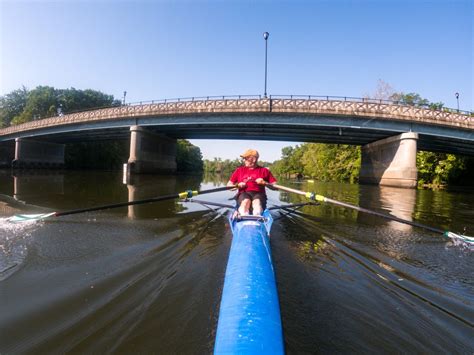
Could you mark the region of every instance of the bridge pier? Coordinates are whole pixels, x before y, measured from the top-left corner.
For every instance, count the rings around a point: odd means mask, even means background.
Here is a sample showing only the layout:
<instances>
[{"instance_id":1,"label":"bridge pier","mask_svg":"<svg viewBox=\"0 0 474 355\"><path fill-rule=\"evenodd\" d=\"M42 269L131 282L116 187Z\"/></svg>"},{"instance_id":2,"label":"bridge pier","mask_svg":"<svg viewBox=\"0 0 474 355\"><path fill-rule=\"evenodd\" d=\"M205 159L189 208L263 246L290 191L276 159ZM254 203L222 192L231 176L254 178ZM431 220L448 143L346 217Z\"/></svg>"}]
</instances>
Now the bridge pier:
<instances>
[{"instance_id":1,"label":"bridge pier","mask_svg":"<svg viewBox=\"0 0 474 355\"><path fill-rule=\"evenodd\" d=\"M413 132L408 132L368 144L362 147L362 158L359 182L363 184L376 184L384 186L388 186L408 188L415 188L417 185L417 176L416 159L418 134Z\"/></svg>"},{"instance_id":2,"label":"bridge pier","mask_svg":"<svg viewBox=\"0 0 474 355\"><path fill-rule=\"evenodd\" d=\"M177 147L176 140L167 137L163 135L157 134L139 126L131 126L130 154L126 168L128 173L173 173L177 171L176 157Z\"/></svg>"},{"instance_id":3,"label":"bridge pier","mask_svg":"<svg viewBox=\"0 0 474 355\"><path fill-rule=\"evenodd\" d=\"M15 138L15 156L11 166L14 168L58 168L64 166L65 146L64 144L53 143L21 138Z\"/></svg>"}]
</instances>

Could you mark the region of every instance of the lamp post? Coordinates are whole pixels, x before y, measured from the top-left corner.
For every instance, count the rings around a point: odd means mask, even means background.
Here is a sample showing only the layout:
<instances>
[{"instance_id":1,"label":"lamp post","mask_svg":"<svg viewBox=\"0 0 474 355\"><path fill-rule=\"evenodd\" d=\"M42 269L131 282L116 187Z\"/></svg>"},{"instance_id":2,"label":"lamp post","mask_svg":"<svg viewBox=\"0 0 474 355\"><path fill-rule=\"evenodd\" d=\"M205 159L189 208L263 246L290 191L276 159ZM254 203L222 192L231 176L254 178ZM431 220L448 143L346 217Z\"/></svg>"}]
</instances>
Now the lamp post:
<instances>
[{"instance_id":1,"label":"lamp post","mask_svg":"<svg viewBox=\"0 0 474 355\"><path fill-rule=\"evenodd\" d=\"M62 104L59 104L58 108L57 109L57 115L61 117L62 116L64 115L62 110L63 110Z\"/></svg>"},{"instance_id":2,"label":"lamp post","mask_svg":"<svg viewBox=\"0 0 474 355\"><path fill-rule=\"evenodd\" d=\"M126 97L127 91L124 91L123 94L123 105L125 105L126 101Z\"/></svg>"},{"instance_id":3,"label":"lamp post","mask_svg":"<svg viewBox=\"0 0 474 355\"><path fill-rule=\"evenodd\" d=\"M265 99L267 96L267 42L269 35L269 33L264 31L263 36L265 40L265 79L264 94Z\"/></svg>"},{"instance_id":4,"label":"lamp post","mask_svg":"<svg viewBox=\"0 0 474 355\"><path fill-rule=\"evenodd\" d=\"M455 95L457 102L457 110L459 113L459 93L457 92L456 91Z\"/></svg>"}]
</instances>

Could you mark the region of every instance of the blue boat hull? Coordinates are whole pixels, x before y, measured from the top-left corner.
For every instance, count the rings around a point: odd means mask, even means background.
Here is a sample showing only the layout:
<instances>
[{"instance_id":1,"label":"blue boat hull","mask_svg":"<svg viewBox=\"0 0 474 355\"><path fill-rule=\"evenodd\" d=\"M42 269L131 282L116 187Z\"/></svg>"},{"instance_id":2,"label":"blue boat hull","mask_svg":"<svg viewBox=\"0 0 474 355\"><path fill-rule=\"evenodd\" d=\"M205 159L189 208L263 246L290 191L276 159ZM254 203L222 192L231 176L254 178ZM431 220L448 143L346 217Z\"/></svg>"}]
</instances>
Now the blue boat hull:
<instances>
[{"instance_id":1,"label":"blue boat hull","mask_svg":"<svg viewBox=\"0 0 474 355\"><path fill-rule=\"evenodd\" d=\"M283 354L284 348L279 303L269 241L269 232L273 220L269 212L265 211L263 215L266 221L248 220L236 221L230 220L233 236L225 277L223 293L221 303L214 352L216 354L260 354L264 353Z\"/></svg>"}]
</instances>

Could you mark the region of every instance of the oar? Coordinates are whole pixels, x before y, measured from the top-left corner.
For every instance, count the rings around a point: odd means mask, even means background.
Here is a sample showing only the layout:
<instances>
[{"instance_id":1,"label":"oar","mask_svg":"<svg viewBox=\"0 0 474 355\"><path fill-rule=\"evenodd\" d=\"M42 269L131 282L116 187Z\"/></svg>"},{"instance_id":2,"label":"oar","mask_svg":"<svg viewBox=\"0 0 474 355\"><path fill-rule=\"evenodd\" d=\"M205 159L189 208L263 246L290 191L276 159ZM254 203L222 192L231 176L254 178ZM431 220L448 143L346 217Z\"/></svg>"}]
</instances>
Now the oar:
<instances>
[{"instance_id":1,"label":"oar","mask_svg":"<svg viewBox=\"0 0 474 355\"><path fill-rule=\"evenodd\" d=\"M430 226L389 215L357 206L347 203L339 201L320 195L316 194L313 192L306 192L275 184L272 184L272 187L280 190L302 195L312 200L329 203L340 206L352 209L369 214L375 215L383 218L395 221L428 230L432 232L439 233L449 238L459 239L471 244L474 243L474 237L472 237L454 233L449 231L445 231Z\"/></svg>"},{"instance_id":2,"label":"oar","mask_svg":"<svg viewBox=\"0 0 474 355\"><path fill-rule=\"evenodd\" d=\"M235 188L232 186L226 186L217 188L199 191L188 190L184 192L167 195L146 199L100 206L72 210L59 212L54 212L42 214L24 214L16 215L7 219L8 221L16 223L17 222L40 220L52 216L56 217L87 212L116 208L121 207L148 203L174 199L179 198L190 198L199 194L206 194Z\"/></svg>"}]
</instances>

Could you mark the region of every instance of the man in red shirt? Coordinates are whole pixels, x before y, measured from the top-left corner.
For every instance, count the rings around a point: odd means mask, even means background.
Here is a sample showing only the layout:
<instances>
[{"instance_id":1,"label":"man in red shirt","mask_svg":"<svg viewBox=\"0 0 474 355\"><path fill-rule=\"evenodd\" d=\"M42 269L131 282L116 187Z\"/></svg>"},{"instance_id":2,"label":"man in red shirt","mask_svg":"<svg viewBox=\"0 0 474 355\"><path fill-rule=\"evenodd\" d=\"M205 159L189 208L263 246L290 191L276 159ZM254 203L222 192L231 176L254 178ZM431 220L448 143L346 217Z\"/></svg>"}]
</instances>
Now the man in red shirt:
<instances>
[{"instance_id":1,"label":"man in red shirt","mask_svg":"<svg viewBox=\"0 0 474 355\"><path fill-rule=\"evenodd\" d=\"M240 215L248 215L251 207L252 207L254 215L261 215L266 206L267 199L265 189L265 184L272 184L277 181L268 169L257 165L259 154L256 150L249 149L240 156L244 159L244 165L237 168L231 176L227 186L233 186L237 185L238 189L237 201L239 206L238 211Z\"/></svg>"}]
</instances>

